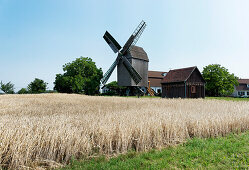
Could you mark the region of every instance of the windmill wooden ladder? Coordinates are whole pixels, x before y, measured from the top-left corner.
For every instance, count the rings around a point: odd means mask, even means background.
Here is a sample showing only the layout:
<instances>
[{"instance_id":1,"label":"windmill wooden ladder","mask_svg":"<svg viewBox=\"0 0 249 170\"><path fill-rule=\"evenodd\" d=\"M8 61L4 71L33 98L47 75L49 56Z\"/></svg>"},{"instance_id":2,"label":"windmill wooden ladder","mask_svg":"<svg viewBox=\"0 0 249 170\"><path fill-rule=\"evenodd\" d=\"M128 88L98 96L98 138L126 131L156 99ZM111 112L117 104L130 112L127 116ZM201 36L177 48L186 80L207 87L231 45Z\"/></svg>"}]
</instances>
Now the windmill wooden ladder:
<instances>
[{"instance_id":1,"label":"windmill wooden ladder","mask_svg":"<svg viewBox=\"0 0 249 170\"><path fill-rule=\"evenodd\" d=\"M147 90L150 95L151 96L155 96L154 90L152 89L151 89L150 85L150 81L148 81L148 85Z\"/></svg>"}]
</instances>

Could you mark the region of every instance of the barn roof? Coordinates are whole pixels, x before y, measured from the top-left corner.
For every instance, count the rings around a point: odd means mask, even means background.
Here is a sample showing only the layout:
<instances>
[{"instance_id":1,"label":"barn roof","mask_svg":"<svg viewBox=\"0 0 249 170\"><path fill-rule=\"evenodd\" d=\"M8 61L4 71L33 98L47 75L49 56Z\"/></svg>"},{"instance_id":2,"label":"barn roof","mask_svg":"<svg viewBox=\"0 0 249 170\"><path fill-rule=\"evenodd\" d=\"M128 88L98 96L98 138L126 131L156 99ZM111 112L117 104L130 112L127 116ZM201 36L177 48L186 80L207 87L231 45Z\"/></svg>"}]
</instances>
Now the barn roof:
<instances>
[{"instance_id":1,"label":"barn roof","mask_svg":"<svg viewBox=\"0 0 249 170\"><path fill-rule=\"evenodd\" d=\"M134 46L132 46L131 50L130 48L130 53L133 58L139 59L147 61L149 61L147 53L146 53L142 47Z\"/></svg>"},{"instance_id":2,"label":"barn roof","mask_svg":"<svg viewBox=\"0 0 249 170\"><path fill-rule=\"evenodd\" d=\"M240 79L238 80L239 84L249 84L249 79Z\"/></svg>"},{"instance_id":3,"label":"barn roof","mask_svg":"<svg viewBox=\"0 0 249 170\"><path fill-rule=\"evenodd\" d=\"M162 83L168 83L179 82L183 82L187 80L195 69L197 68L195 65L194 67L182 68L180 69L170 70L164 78L163 77Z\"/></svg>"},{"instance_id":4,"label":"barn roof","mask_svg":"<svg viewBox=\"0 0 249 170\"><path fill-rule=\"evenodd\" d=\"M168 72L155 71L148 71L148 78L158 78L163 79L165 73L166 75L167 73Z\"/></svg>"},{"instance_id":5,"label":"barn roof","mask_svg":"<svg viewBox=\"0 0 249 170\"><path fill-rule=\"evenodd\" d=\"M163 78L165 73L166 73L168 72L154 71L148 71L148 79L150 82L150 86L153 87L161 87L161 82Z\"/></svg>"}]
</instances>

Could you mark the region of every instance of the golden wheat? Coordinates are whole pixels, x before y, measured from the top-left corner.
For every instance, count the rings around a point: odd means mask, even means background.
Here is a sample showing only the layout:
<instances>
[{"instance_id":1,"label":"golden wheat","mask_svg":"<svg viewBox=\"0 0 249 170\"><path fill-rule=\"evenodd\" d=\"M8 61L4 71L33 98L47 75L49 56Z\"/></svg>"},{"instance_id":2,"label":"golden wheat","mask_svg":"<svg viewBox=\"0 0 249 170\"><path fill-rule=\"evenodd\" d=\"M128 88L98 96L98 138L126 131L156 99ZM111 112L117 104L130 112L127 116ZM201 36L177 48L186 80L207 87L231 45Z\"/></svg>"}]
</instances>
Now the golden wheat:
<instances>
[{"instance_id":1,"label":"golden wheat","mask_svg":"<svg viewBox=\"0 0 249 170\"><path fill-rule=\"evenodd\" d=\"M81 95L57 94L43 94L41 95L4 95L0 96L0 167L24 169L30 167L47 166L51 167L66 163L73 157L92 156L98 153L108 155L124 153L131 149L139 151L144 151L153 148L160 148L182 142L191 137L212 137L220 135L225 135L230 132L237 132L244 131L249 129L249 102L239 102L197 99L179 99L141 98L101 97L94 97Z\"/></svg>"}]
</instances>

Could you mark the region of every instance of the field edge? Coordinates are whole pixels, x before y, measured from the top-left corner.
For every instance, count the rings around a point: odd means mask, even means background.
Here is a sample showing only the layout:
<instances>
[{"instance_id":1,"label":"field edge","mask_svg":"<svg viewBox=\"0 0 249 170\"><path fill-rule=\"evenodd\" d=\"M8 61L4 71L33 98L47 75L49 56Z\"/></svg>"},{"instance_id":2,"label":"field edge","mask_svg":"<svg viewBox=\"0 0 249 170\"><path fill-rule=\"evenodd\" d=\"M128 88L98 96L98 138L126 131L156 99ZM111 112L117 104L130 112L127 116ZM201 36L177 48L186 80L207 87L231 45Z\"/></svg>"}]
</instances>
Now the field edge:
<instances>
[{"instance_id":1,"label":"field edge","mask_svg":"<svg viewBox=\"0 0 249 170\"><path fill-rule=\"evenodd\" d=\"M248 143L249 139L249 131L237 134L235 133L231 133L225 137L197 138L190 139L186 142L175 146L170 146L166 148L159 150L154 149L147 152L141 152L129 151L128 153L119 155L120 156L109 158L103 155L97 156L93 158L85 158L78 160L72 159L69 165L62 168L62 170L73 169L148 169L177 168L216 168L220 169L227 168L249 168L249 147Z\"/></svg>"}]
</instances>

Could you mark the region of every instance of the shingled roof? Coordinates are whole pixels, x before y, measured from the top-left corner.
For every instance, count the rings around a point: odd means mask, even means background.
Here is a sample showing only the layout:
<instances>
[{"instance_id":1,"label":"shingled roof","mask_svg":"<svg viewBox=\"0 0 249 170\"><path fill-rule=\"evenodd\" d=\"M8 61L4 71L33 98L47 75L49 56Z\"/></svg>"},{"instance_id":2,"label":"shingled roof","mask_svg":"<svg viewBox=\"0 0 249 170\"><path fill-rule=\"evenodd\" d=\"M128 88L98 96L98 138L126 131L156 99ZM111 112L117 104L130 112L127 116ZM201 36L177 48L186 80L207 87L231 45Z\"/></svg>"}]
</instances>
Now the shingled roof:
<instances>
[{"instance_id":1,"label":"shingled roof","mask_svg":"<svg viewBox=\"0 0 249 170\"><path fill-rule=\"evenodd\" d=\"M238 80L239 84L249 84L249 79L240 79Z\"/></svg>"},{"instance_id":2,"label":"shingled roof","mask_svg":"<svg viewBox=\"0 0 249 170\"><path fill-rule=\"evenodd\" d=\"M168 72L154 71L148 71L148 77L151 78L158 78L163 79L163 78L167 73Z\"/></svg>"},{"instance_id":3,"label":"shingled roof","mask_svg":"<svg viewBox=\"0 0 249 170\"><path fill-rule=\"evenodd\" d=\"M240 79L238 80L239 84L240 85L236 86L236 90L238 91L243 90L249 90L249 88L247 86L249 83L249 79Z\"/></svg>"},{"instance_id":4,"label":"shingled roof","mask_svg":"<svg viewBox=\"0 0 249 170\"><path fill-rule=\"evenodd\" d=\"M147 54L142 47L134 46L132 46L131 50L130 48L130 53L133 58L139 59L147 61L149 61Z\"/></svg>"},{"instance_id":5,"label":"shingled roof","mask_svg":"<svg viewBox=\"0 0 249 170\"><path fill-rule=\"evenodd\" d=\"M167 83L182 82L186 81L190 76L192 73L197 67L195 65L194 67L182 68L180 69L170 70L164 78L163 77L162 83Z\"/></svg>"},{"instance_id":6,"label":"shingled roof","mask_svg":"<svg viewBox=\"0 0 249 170\"><path fill-rule=\"evenodd\" d=\"M245 85L238 85L240 86L236 86L236 90L238 91L243 90L249 90L249 88Z\"/></svg>"},{"instance_id":7,"label":"shingled roof","mask_svg":"<svg viewBox=\"0 0 249 170\"><path fill-rule=\"evenodd\" d=\"M168 72L154 71L148 71L148 79L150 82L150 86L153 87L161 87L161 82L164 77L164 75Z\"/></svg>"}]
</instances>

